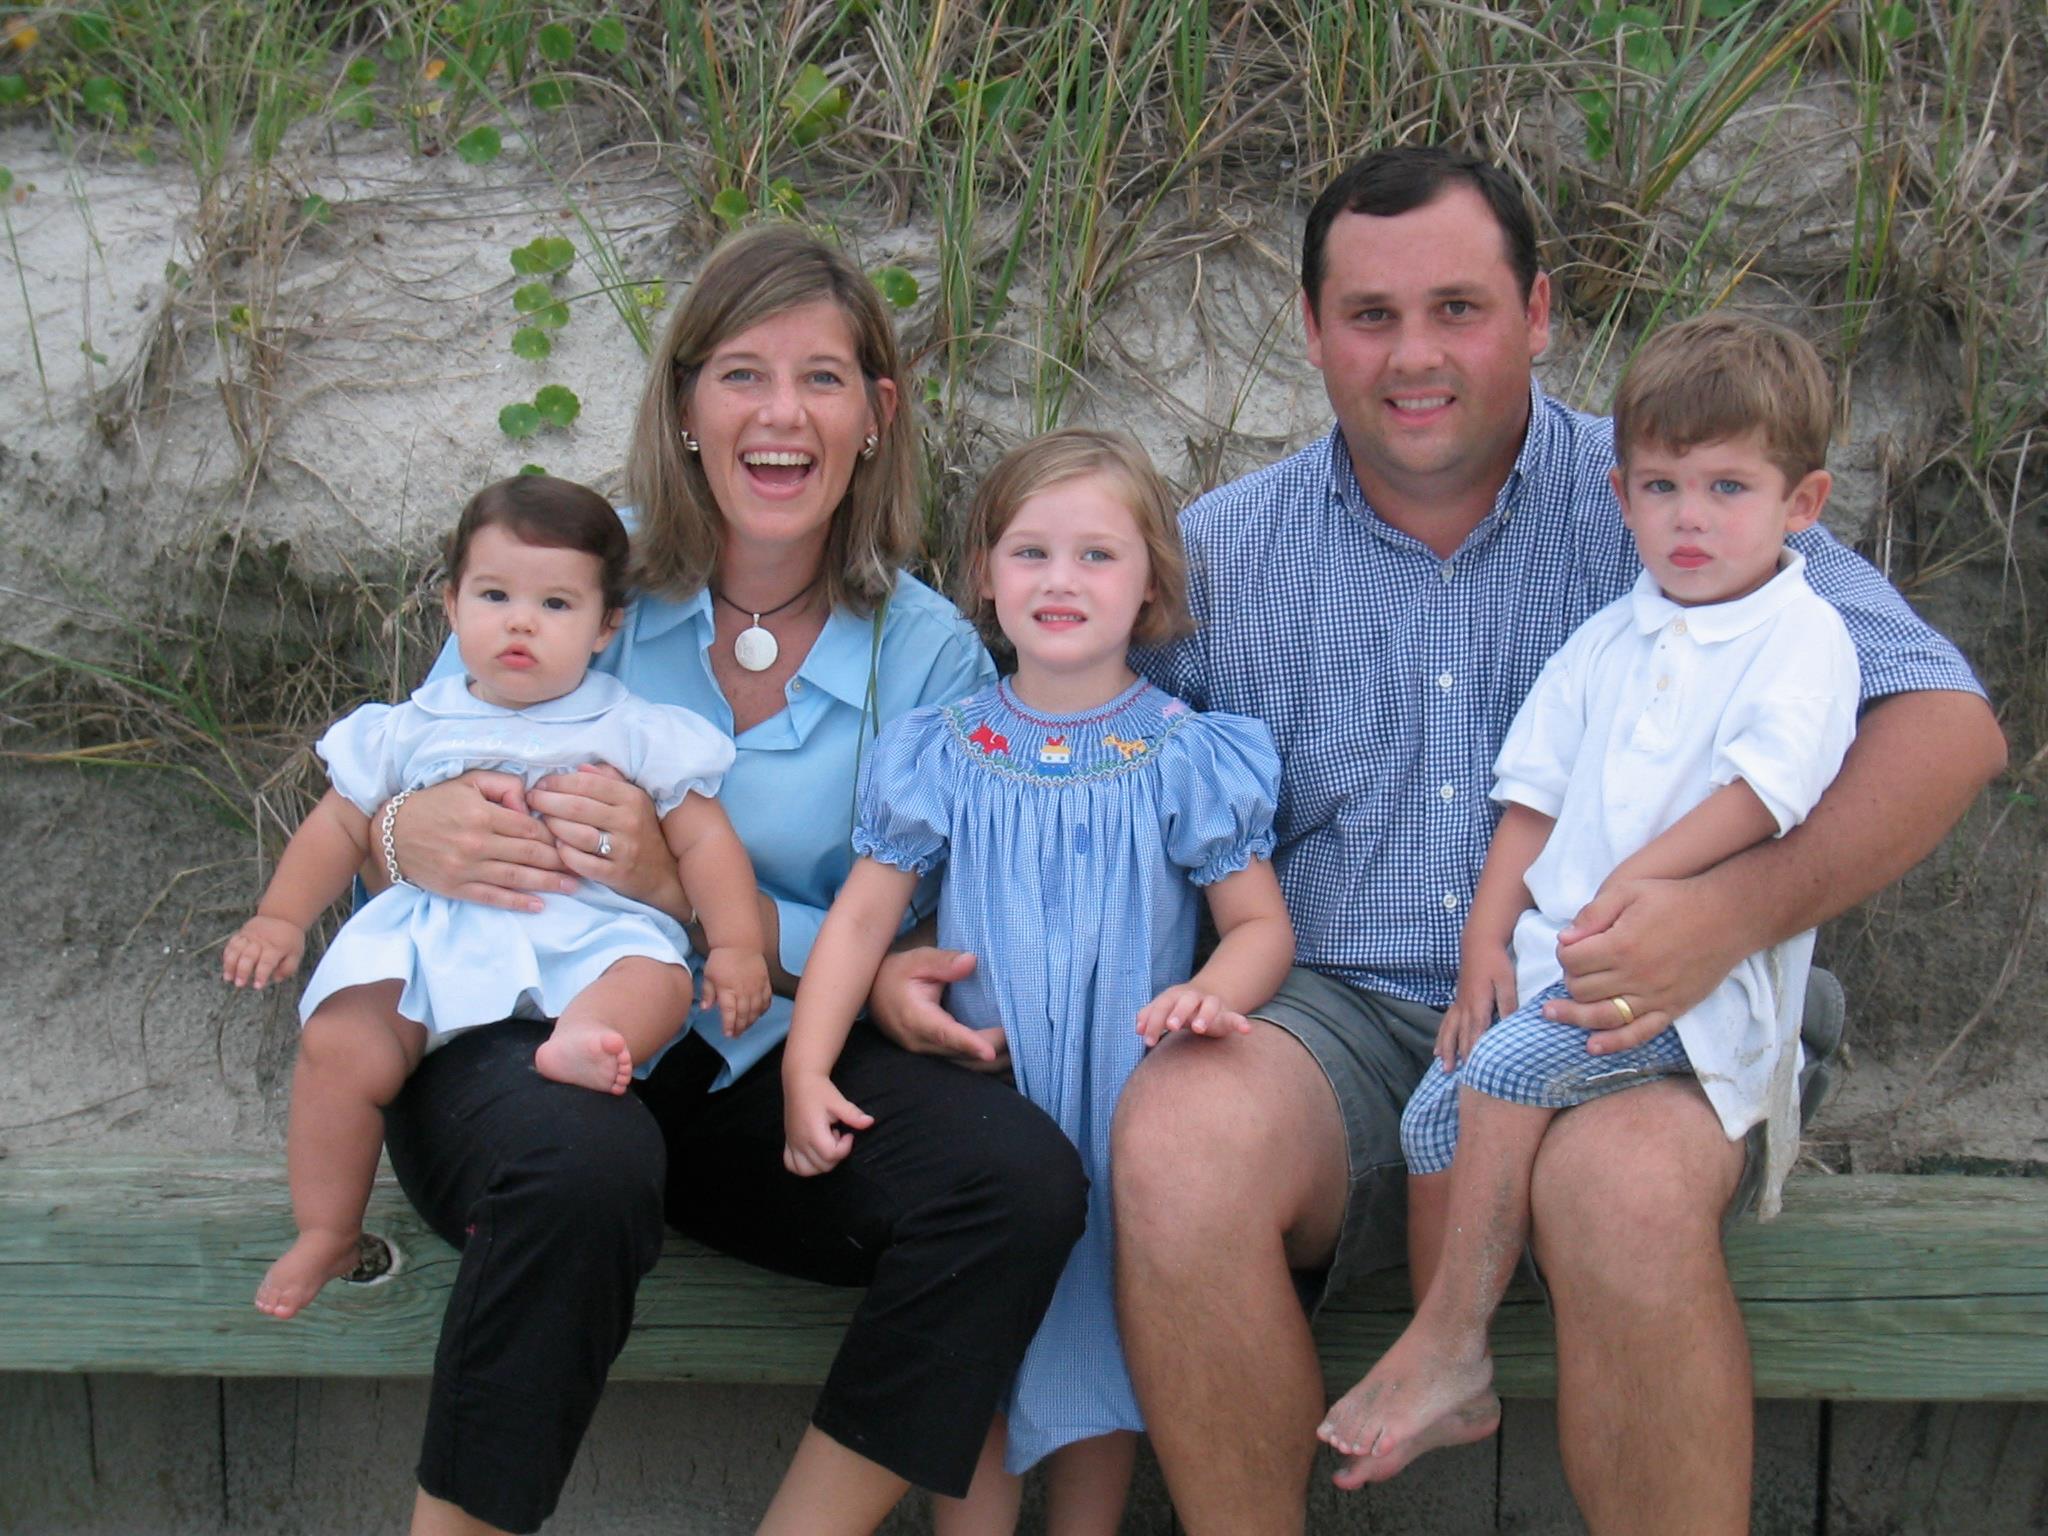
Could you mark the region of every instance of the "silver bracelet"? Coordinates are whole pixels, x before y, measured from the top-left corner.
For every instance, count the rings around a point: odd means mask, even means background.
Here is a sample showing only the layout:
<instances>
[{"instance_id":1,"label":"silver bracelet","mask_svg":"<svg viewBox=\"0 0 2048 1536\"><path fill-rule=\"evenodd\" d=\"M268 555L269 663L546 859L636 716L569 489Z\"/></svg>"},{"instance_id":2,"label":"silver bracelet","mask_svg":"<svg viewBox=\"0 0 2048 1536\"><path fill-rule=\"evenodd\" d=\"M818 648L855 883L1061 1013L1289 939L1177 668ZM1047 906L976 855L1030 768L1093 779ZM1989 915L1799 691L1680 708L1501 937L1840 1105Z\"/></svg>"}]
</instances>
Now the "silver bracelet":
<instances>
[{"instance_id":1,"label":"silver bracelet","mask_svg":"<svg viewBox=\"0 0 2048 1536\"><path fill-rule=\"evenodd\" d=\"M400 872L394 840L395 821L400 808L416 790L407 788L391 798L386 805L380 821L380 843L385 872L391 885L411 885Z\"/></svg>"}]
</instances>

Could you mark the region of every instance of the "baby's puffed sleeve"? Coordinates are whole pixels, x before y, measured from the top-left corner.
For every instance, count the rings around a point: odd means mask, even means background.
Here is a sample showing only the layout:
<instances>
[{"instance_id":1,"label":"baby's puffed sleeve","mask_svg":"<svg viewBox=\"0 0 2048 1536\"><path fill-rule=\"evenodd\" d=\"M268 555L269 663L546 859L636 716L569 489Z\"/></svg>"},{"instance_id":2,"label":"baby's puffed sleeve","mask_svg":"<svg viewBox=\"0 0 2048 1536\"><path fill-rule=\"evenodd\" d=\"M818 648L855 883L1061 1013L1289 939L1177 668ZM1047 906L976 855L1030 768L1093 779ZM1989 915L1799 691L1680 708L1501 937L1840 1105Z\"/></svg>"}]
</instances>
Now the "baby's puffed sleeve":
<instances>
[{"instance_id":1,"label":"baby's puffed sleeve","mask_svg":"<svg viewBox=\"0 0 2048 1536\"><path fill-rule=\"evenodd\" d=\"M1160 759L1168 857L1187 870L1195 884L1208 885L1244 869L1252 860L1270 858L1276 841L1273 826L1281 768L1269 730L1262 722L1233 714L1213 713L1190 717L1168 744Z\"/></svg>"},{"instance_id":2,"label":"baby's puffed sleeve","mask_svg":"<svg viewBox=\"0 0 2048 1536\"><path fill-rule=\"evenodd\" d=\"M1837 774L1853 736L1861 686L1858 656L1840 617L1822 601L1798 605L1781 617L1771 645L1752 664L1717 728L1709 780L1717 788L1739 780L1748 784L1777 822L1779 836L1804 820Z\"/></svg>"},{"instance_id":3,"label":"baby's puffed sleeve","mask_svg":"<svg viewBox=\"0 0 2048 1536\"><path fill-rule=\"evenodd\" d=\"M1558 815L1586 731L1586 702L1576 663L1579 649L1570 639L1545 664L1510 725L1494 765L1495 781L1490 798L1501 804L1521 804L1553 819Z\"/></svg>"},{"instance_id":4,"label":"baby's puffed sleeve","mask_svg":"<svg viewBox=\"0 0 2048 1536\"><path fill-rule=\"evenodd\" d=\"M366 816L374 815L379 807L403 786L399 781L398 740L399 709L388 704L372 703L363 705L331 726L315 745L315 751L325 764L332 787Z\"/></svg>"},{"instance_id":5,"label":"baby's puffed sleeve","mask_svg":"<svg viewBox=\"0 0 2048 1536\"><path fill-rule=\"evenodd\" d=\"M885 725L863 761L857 791L857 813L852 845L856 854L923 876L943 862L946 856L954 786L946 744L950 728L942 707L924 707L910 712Z\"/></svg>"},{"instance_id":6,"label":"baby's puffed sleeve","mask_svg":"<svg viewBox=\"0 0 2048 1536\"><path fill-rule=\"evenodd\" d=\"M651 796L658 817L667 817L690 792L715 797L737 754L732 740L698 713L681 707L644 702L634 739L635 760L627 775Z\"/></svg>"}]
</instances>

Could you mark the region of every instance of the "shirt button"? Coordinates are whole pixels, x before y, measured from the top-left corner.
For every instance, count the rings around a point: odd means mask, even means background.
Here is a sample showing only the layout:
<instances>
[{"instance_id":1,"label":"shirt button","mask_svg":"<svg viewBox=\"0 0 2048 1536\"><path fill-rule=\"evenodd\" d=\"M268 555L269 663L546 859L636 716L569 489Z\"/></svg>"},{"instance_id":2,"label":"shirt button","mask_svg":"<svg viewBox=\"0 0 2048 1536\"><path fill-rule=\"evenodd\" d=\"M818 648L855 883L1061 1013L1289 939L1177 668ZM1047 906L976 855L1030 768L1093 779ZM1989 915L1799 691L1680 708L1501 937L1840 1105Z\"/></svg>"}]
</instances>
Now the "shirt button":
<instances>
[{"instance_id":1,"label":"shirt button","mask_svg":"<svg viewBox=\"0 0 2048 1536\"><path fill-rule=\"evenodd\" d=\"M1439 567L1442 580L1446 583L1452 582L1454 566L1452 561L1445 561Z\"/></svg>"},{"instance_id":2,"label":"shirt button","mask_svg":"<svg viewBox=\"0 0 2048 1536\"><path fill-rule=\"evenodd\" d=\"M1454 784L1447 782L1441 786L1440 793L1441 798L1447 802L1451 801L1455 798L1456 792Z\"/></svg>"},{"instance_id":3,"label":"shirt button","mask_svg":"<svg viewBox=\"0 0 2048 1536\"><path fill-rule=\"evenodd\" d=\"M1658 676L1655 686L1659 692L1664 691L1668 689L1671 681L1669 674Z\"/></svg>"},{"instance_id":4,"label":"shirt button","mask_svg":"<svg viewBox=\"0 0 2048 1536\"><path fill-rule=\"evenodd\" d=\"M1675 635L1684 636L1687 632L1686 621L1682 617L1672 621L1671 632Z\"/></svg>"},{"instance_id":5,"label":"shirt button","mask_svg":"<svg viewBox=\"0 0 2048 1536\"><path fill-rule=\"evenodd\" d=\"M1459 903L1459 897L1454 892L1445 892L1442 898L1442 905L1448 910L1455 910Z\"/></svg>"},{"instance_id":6,"label":"shirt button","mask_svg":"<svg viewBox=\"0 0 2048 1536\"><path fill-rule=\"evenodd\" d=\"M791 694L799 694L804 690L804 685L801 679L794 679L789 686L789 690Z\"/></svg>"},{"instance_id":7,"label":"shirt button","mask_svg":"<svg viewBox=\"0 0 2048 1536\"><path fill-rule=\"evenodd\" d=\"M1437 682L1440 688L1447 692L1454 687L1454 678L1452 672L1446 671L1438 675Z\"/></svg>"}]
</instances>

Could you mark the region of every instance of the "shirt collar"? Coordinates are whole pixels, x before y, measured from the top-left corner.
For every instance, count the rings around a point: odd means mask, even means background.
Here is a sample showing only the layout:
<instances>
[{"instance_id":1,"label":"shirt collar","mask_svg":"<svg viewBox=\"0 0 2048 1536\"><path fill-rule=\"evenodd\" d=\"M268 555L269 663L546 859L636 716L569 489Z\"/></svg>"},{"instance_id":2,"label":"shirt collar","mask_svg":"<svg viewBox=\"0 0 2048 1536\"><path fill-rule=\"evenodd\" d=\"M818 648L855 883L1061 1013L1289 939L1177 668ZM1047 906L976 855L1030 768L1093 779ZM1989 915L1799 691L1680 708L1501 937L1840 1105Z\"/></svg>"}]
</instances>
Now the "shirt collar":
<instances>
[{"instance_id":1,"label":"shirt collar","mask_svg":"<svg viewBox=\"0 0 2048 1536\"><path fill-rule=\"evenodd\" d=\"M700 588L696 593L681 599L642 596L633 605L631 622L635 641L651 641L688 621L701 618L709 621L712 602L707 588Z\"/></svg>"},{"instance_id":2,"label":"shirt collar","mask_svg":"<svg viewBox=\"0 0 2048 1536\"><path fill-rule=\"evenodd\" d=\"M568 694L514 711L482 700L469 691L467 675L450 676L424 685L411 696L411 702L431 717L454 719L502 719L515 715L528 720L554 723L584 721L603 715L627 696L628 689L614 677L594 670L587 672L578 687Z\"/></svg>"},{"instance_id":3,"label":"shirt collar","mask_svg":"<svg viewBox=\"0 0 2048 1536\"><path fill-rule=\"evenodd\" d=\"M1530 382L1528 422L1523 442L1507 477L1496 496L1492 511L1466 539L1466 546L1492 532L1499 523L1510 518L1524 487L1542 485L1558 431L1547 406L1547 398L1532 374ZM1342 509L1364 520L1382 535L1417 543L1386 523L1367 503L1340 426L1333 427L1328 439L1331 493Z\"/></svg>"},{"instance_id":4,"label":"shirt collar","mask_svg":"<svg viewBox=\"0 0 2048 1536\"><path fill-rule=\"evenodd\" d=\"M1763 586L1741 598L1726 602L1688 606L1677 604L1662 594L1649 570L1641 571L1630 594L1634 624L1638 634L1650 635L1680 616L1685 620L1687 632L1702 643L1717 643L1733 639L1769 621L1806 587L1804 556L1788 547L1781 552L1777 573Z\"/></svg>"}]
</instances>

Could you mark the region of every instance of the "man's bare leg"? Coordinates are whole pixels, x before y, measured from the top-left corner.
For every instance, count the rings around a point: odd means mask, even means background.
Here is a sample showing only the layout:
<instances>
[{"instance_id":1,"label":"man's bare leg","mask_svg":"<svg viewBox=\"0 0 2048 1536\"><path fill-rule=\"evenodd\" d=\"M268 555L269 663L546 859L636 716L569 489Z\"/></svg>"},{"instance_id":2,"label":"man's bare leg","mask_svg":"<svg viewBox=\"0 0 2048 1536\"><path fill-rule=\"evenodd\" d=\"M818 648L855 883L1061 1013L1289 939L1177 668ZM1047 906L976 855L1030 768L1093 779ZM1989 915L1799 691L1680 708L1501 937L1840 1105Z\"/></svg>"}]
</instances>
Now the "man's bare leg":
<instances>
[{"instance_id":1,"label":"man's bare leg","mask_svg":"<svg viewBox=\"0 0 2048 1536\"><path fill-rule=\"evenodd\" d=\"M1305 1048L1276 1026L1254 1019L1251 1034L1213 1039L1172 1036L1134 1074L1118 1106L1114 1143L1119 1315L1133 1379L1177 1515L1191 1536L1300 1532L1305 1518L1307 1481L1326 1395L1313 1339L1292 1283L1291 1269L1322 1267L1333 1255L1349 1191L1345 1132L1329 1083Z\"/></svg>"},{"instance_id":2,"label":"man's bare leg","mask_svg":"<svg viewBox=\"0 0 2048 1536\"><path fill-rule=\"evenodd\" d=\"M1743 1148L1727 1140L1695 1082L1677 1077L1599 1099L1560 1114L1539 1152L1531 1195L1535 1248L1552 1296L1558 1339L1558 1423L1566 1476L1593 1536L1655 1530L1662 1536L1736 1536L1748 1530L1754 1423L1748 1345L1721 1251L1720 1220L1741 1174Z\"/></svg>"}]
</instances>

